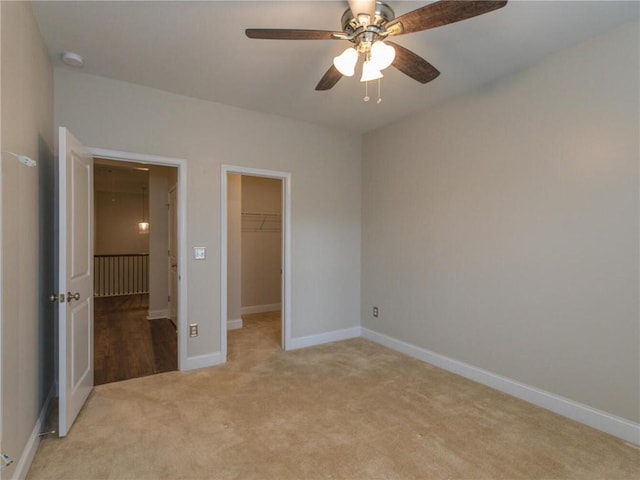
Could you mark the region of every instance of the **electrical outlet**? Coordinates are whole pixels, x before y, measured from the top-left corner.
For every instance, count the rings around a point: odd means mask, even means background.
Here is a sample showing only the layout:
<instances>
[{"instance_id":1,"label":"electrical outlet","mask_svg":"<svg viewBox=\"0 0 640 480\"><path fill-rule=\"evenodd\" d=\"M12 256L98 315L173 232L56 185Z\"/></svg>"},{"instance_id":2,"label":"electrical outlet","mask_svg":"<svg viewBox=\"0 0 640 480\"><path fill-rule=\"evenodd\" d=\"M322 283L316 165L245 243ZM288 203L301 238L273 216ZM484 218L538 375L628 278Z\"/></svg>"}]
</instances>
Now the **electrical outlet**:
<instances>
[{"instance_id":1,"label":"electrical outlet","mask_svg":"<svg viewBox=\"0 0 640 480\"><path fill-rule=\"evenodd\" d=\"M198 335L198 324L189 324L189 336L192 337L197 337Z\"/></svg>"},{"instance_id":2,"label":"electrical outlet","mask_svg":"<svg viewBox=\"0 0 640 480\"><path fill-rule=\"evenodd\" d=\"M374 306L373 309L373 317L376 317L376 319L379 315L379 311L377 306Z\"/></svg>"}]
</instances>

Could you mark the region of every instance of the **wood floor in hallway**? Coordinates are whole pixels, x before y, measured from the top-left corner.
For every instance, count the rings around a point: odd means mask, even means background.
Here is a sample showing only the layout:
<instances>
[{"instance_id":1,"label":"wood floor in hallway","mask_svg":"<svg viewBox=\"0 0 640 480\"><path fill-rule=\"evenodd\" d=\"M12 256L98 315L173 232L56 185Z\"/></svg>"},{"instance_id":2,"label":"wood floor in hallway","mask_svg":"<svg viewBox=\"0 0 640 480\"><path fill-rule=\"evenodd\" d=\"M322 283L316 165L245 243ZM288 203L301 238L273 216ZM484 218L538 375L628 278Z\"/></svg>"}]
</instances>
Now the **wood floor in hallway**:
<instances>
[{"instance_id":1,"label":"wood floor in hallway","mask_svg":"<svg viewBox=\"0 0 640 480\"><path fill-rule=\"evenodd\" d=\"M98 385L177 370L177 339L176 328L169 319L147 320L148 304L148 295L131 295L115 297L96 298L94 309L94 384Z\"/></svg>"}]
</instances>

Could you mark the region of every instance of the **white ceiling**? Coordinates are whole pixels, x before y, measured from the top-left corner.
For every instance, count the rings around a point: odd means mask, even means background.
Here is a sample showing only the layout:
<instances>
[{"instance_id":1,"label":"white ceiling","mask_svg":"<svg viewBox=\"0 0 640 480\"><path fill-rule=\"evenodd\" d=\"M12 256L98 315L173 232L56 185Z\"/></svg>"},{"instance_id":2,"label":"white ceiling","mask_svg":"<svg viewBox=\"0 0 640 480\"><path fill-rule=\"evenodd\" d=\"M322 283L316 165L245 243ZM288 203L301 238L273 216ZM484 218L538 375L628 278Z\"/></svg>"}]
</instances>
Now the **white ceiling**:
<instances>
[{"instance_id":1,"label":"white ceiling","mask_svg":"<svg viewBox=\"0 0 640 480\"><path fill-rule=\"evenodd\" d=\"M142 193L143 187L148 190L149 178L149 169L147 165L133 163L112 161L96 158L94 164L94 187L95 191L106 192L111 192Z\"/></svg>"},{"instance_id":2,"label":"white ceiling","mask_svg":"<svg viewBox=\"0 0 640 480\"><path fill-rule=\"evenodd\" d=\"M333 89L323 92L314 91L316 84L331 64L332 58L349 45L346 41L302 41L254 40L246 38L243 29L266 27L340 30L340 18L347 5L347 1L235 1L115 2L96 1L64 2L54 1L34 2L33 7L42 35L56 66L62 65L59 56L64 49L77 52L85 57L84 72L126 81L198 98L315 123L335 126L357 132L365 132L388 124L449 97L530 65L546 55L599 34L639 16L640 4L635 1L534 1L511 0L504 8L488 14L431 30L395 37L395 41L422 56L442 72L433 82L422 85L389 67L382 82L382 103L363 102L364 86L354 77L341 79ZM389 1L397 16L415 9L431 1Z\"/></svg>"}]
</instances>

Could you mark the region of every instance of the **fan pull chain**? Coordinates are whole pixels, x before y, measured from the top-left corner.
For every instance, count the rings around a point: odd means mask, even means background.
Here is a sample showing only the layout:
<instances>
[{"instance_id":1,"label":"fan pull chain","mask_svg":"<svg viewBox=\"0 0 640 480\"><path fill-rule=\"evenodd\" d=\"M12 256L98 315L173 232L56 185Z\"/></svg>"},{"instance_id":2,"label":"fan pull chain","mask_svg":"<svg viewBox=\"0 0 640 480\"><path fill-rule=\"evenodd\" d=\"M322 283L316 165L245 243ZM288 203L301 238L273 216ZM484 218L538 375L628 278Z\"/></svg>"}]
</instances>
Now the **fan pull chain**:
<instances>
[{"instance_id":1,"label":"fan pull chain","mask_svg":"<svg viewBox=\"0 0 640 480\"><path fill-rule=\"evenodd\" d=\"M367 102L371 99L368 93L368 85L369 81L365 82L365 96L363 97L363 101ZM379 78L378 81L378 97L376 103L379 104L382 102L381 93L381 82Z\"/></svg>"}]
</instances>

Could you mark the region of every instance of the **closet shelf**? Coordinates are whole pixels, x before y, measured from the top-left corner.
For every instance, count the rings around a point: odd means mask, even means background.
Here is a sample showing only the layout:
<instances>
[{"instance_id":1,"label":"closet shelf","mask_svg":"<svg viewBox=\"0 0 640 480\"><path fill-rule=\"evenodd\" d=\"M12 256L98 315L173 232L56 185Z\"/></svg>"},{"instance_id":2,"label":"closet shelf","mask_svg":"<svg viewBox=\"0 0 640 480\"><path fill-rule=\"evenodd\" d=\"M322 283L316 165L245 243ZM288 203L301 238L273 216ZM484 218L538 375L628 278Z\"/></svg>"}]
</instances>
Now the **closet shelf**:
<instances>
[{"instance_id":1,"label":"closet shelf","mask_svg":"<svg viewBox=\"0 0 640 480\"><path fill-rule=\"evenodd\" d=\"M280 217L280 214L278 213L257 212L256 212L242 212L241 216L246 217L256 216L265 217Z\"/></svg>"},{"instance_id":2,"label":"closet shelf","mask_svg":"<svg viewBox=\"0 0 640 480\"><path fill-rule=\"evenodd\" d=\"M281 232L281 216L279 213L257 212L242 212L241 216L242 220L242 232Z\"/></svg>"}]
</instances>

